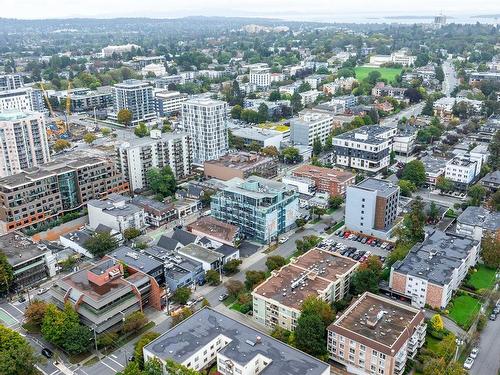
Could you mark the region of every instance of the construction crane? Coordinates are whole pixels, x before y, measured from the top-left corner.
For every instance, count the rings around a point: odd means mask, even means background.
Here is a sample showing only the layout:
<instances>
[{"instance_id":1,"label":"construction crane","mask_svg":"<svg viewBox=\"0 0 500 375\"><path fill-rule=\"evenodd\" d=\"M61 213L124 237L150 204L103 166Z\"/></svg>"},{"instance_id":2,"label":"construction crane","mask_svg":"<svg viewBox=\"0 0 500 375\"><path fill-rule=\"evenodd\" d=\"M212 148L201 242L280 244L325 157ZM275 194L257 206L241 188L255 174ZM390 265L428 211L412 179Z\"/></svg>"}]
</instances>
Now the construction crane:
<instances>
[{"instance_id":1,"label":"construction crane","mask_svg":"<svg viewBox=\"0 0 500 375\"><path fill-rule=\"evenodd\" d=\"M52 105L50 101L46 90L45 89L43 82L40 82L40 86L42 90L45 100L49 109L49 112L55 123L57 127L57 132L54 132L52 129L48 128L47 129L49 135L57 135L61 134L65 132L66 126L65 122L60 118L55 115Z\"/></svg>"},{"instance_id":2,"label":"construction crane","mask_svg":"<svg viewBox=\"0 0 500 375\"><path fill-rule=\"evenodd\" d=\"M71 82L69 79L68 82L67 93L65 105L66 115L65 113L66 119L66 127L65 131L69 136L69 118L71 114Z\"/></svg>"}]
</instances>

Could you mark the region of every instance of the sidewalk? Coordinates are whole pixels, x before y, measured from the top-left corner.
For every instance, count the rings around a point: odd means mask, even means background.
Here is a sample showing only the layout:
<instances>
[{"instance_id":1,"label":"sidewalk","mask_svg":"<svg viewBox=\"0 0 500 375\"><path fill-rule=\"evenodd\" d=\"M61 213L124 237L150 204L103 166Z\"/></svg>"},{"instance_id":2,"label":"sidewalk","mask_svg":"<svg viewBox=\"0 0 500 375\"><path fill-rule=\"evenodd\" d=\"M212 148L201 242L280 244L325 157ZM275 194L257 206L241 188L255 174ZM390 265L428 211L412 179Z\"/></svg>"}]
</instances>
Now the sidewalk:
<instances>
[{"instance_id":1,"label":"sidewalk","mask_svg":"<svg viewBox=\"0 0 500 375\"><path fill-rule=\"evenodd\" d=\"M245 315L229 308L223 304L220 304L213 308L219 312L237 321L257 330L264 333L269 335L273 331L269 328L260 324L253 320L252 316Z\"/></svg>"}]
</instances>

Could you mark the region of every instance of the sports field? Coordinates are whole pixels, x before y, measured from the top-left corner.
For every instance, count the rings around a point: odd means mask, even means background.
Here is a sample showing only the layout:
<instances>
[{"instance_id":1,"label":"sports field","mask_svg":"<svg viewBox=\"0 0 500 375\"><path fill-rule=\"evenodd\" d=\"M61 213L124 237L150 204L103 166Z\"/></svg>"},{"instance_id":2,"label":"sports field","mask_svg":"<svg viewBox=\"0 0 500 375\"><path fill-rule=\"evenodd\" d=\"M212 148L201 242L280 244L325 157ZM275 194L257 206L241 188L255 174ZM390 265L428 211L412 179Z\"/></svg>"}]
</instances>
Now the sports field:
<instances>
[{"instance_id":1,"label":"sports field","mask_svg":"<svg viewBox=\"0 0 500 375\"><path fill-rule=\"evenodd\" d=\"M381 74L382 78L383 78L387 79L388 83L394 81L395 76L400 74L402 70L403 69L397 68L388 68L380 67L382 68L370 67L366 67L360 66L362 67L357 67L353 70L355 70L357 80L360 81L367 77L370 72L373 71L379 71Z\"/></svg>"}]
</instances>

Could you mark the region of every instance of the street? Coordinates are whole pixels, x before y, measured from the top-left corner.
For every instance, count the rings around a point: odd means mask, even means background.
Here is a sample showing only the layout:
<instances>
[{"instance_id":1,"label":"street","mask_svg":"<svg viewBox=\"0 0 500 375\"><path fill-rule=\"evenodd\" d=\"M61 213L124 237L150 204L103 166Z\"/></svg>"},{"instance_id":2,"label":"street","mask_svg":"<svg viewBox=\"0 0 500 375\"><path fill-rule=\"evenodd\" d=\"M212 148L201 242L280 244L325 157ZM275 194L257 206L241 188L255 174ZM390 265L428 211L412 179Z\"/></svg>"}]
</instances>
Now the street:
<instances>
[{"instance_id":1,"label":"street","mask_svg":"<svg viewBox=\"0 0 500 375\"><path fill-rule=\"evenodd\" d=\"M409 107L394 115L389 116L381 119L379 124L382 125L392 127L396 127L400 119L404 117L408 119L413 116L416 117L421 113L425 103L421 101L421 103L416 104Z\"/></svg>"},{"instance_id":2,"label":"street","mask_svg":"<svg viewBox=\"0 0 500 375\"><path fill-rule=\"evenodd\" d=\"M457 77L456 78L456 73L451 60L446 60L442 65L442 67L444 75L444 80L442 84L442 92L448 97L452 96L451 95L451 91L452 93L456 86L457 87L459 83Z\"/></svg>"},{"instance_id":3,"label":"street","mask_svg":"<svg viewBox=\"0 0 500 375\"><path fill-rule=\"evenodd\" d=\"M477 357L474 361L470 374L475 375L497 375L500 370L500 340L499 336L500 332L500 319L493 321L489 320L480 337L479 352Z\"/></svg>"}]
</instances>

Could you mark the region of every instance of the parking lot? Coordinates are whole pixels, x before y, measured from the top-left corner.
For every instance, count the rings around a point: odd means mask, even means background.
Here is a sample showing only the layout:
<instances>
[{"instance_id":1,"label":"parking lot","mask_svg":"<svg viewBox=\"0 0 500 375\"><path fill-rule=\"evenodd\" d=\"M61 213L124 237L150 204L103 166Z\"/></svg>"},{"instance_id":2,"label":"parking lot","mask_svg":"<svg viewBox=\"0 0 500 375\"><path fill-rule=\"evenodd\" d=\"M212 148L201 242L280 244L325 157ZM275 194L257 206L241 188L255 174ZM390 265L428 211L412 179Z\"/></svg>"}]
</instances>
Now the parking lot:
<instances>
[{"instance_id":1,"label":"parking lot","mask_svg":"<svg viewBox=\"0 0 500 375\"><path fill-rule=\"evenodd\" d=\"M381 247L376 246L372 246L369 244L347 239L343 237L339 237L335 234L340 231L335 232L327 238L334 243L338 244L339 243L343 245L347 248L354 248L359 251L369 252L373 255L376 255L381 257L386 258L390 251L387 247L385 249Z\"/></svg>"}]
</instances>

